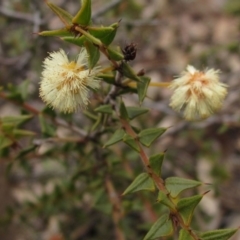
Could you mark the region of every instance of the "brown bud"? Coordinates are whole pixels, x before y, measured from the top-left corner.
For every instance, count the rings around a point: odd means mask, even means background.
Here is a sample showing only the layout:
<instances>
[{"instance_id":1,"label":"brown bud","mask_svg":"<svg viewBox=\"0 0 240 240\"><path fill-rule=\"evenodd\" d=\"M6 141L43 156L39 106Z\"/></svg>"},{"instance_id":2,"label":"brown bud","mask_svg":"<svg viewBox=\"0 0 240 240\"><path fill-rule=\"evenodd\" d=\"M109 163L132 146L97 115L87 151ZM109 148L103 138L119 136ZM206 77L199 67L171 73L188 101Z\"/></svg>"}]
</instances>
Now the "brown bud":
<instances>
[{"instance_id":1,"label":"brown bud","mask_svg":"<svg viewBox=\"0 0 240 240\"><path fill-rule=\"evenodd\" d=\"M130 61L135 59L137 51L137 45L134 43L132 43L128 45L123 49L122 48L123 55L124 53L124 58L126 61Z\"/></svg>"}]
</instances>

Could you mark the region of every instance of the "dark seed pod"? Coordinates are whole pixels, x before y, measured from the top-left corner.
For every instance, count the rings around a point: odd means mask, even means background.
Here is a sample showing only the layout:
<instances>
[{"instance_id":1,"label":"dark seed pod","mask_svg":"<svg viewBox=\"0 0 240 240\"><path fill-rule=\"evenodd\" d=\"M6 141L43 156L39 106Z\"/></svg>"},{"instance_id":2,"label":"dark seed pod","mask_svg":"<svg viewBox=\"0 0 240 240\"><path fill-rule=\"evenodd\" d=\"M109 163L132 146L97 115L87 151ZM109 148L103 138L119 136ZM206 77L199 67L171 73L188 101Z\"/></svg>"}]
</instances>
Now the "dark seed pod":
<instances>
[{"instance_id":1,"label":"dark seed pod","mask_svg":"<svg viewBox=\"0 0 240 240\"><path fill-rule=\"evenodd\" d=\"M132 43L128 45L123 49L122 48L123 55L124 53L124 58L126 61L130 61L135 59L137 51L137 45L134 43Z\"/></svg>"}]
</instances>

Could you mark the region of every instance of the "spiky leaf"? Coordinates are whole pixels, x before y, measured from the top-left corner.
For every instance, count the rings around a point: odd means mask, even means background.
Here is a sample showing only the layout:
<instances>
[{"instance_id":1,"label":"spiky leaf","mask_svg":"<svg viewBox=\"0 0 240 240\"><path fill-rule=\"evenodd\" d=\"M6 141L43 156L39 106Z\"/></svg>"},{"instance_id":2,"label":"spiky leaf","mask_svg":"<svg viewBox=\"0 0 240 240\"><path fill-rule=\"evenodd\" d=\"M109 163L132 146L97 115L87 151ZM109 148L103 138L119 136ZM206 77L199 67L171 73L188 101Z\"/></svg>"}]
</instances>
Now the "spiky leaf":
<instances>
[{"instance_id":1,"label":"spiky leaf","mask_svg":"<svg viewBox=\"0 0 240 240\"><path fill-rule=\"evenodd\" d=\"M201 234L200 236L202 240L227 240L232 236L235 234L238 229L221 229L219 230L209 231Z\"/></svg>"},{"instance_id":2,"label":"spiky leaf","mask_svg":"<svg viewBox=\"0 0 240 240\"><path fill-rule=\"evenodd\" d=\"M171 209L175 209L175 207L174 203L170 200L166 194L161 191L160 191L158 195L157 201L163 204L169 208Z\"/></svg>"},{"instance_id":3,"label":"spiky leaf","mask_svg":"<svg viewBox=\"0 0 240 240\"><path fill-rule=\"evenodd\" d=\"M73 37L63 37L61 38L62 40L73 44L78 46L83 47L86 40L85 36L77 37L71 36Z\"/></svg>"},{"instance_id":4,"label":"spiky leaf","mask_svg":"<svg viewBox=\"0 0 240 240\"><path fill-rule=\"evenodd\" d=\"M168 190L173 198L176 198L182 191L202 185L202 183L198 181L183 178L175 177L170 177L165 180L165 185Z\"/></svg>"},{"instance_id":5,"label":"spiky leaf","mask_svg":"<svg viewBox=\"0 0 240 240\"><path fill-rule=\"evenodd\" d=\"M128 187L124 192L122 195L127 195L125 194L131 193L142 190L154 191L155 190L155 186L153 181L147 173L141 173L141 174L137 176L134 180Z\"/></svg>"},{"instance_id":6,"label":"spiky leaf","mask_svg":"<svg viewBox=\"0 0 240 240\"><path fill-rule=\"evenodd\" d=\"M168 236L173 234L173 226L171 221L169 218L168 214L163 214L153 225L147 234L144 238L144 240L150 240L159 239L157 238Z\"/></svg>"},{"instance_id":7,"label":"spiky leaf","mask_svg":"<svg viewBox=\"0 0 240 240\"><path fill-rule=\"evenodd\" d=\"M125 133L123 129L118 129L118 130L114 132L114 133L109 140L105 143L104 148L112 145L122 140L124 135L125 135Z\"/></svg>"},{"instance_id":8,"label":"spiky leaf","mask_svg":"<svg viewBox=\"0 0 240 240\"><path fill-rule=\"evenodd\" d=\"M3 123L11 124L15 126L18 126L30 120L33 116L31 115L21 115L19 116L8 116L1 118L0 117L0 121L3 125Z\"/></svg>"},{"instance_id":9,"label":"spiky leaf","mask_svg":"<svg viewBox=\"0 0 240 240\"><path fill-rule=\"evenodd\" d=\"M113 112L112 106L109 104L105 104L107 105L102 105L98 107L95 109L93 110L96 112L104 113L108 114L112 114Z\"/></svg>"},{"instance_id":10,"label":"spiky leaf","mask_svg":"<svg viewBox=\"0 0 240 240\"><path fill-rule=\"evenodd\" d=\"M54 3L47 2L47 4L51 9L60 19L65 25L66 26L68 26L72 25L72 20L73 16L69 13L63 9L53 4Z\"/></svg>"},{"instance_id":11,"label":"spiky leaf","mask_svg":"<svg viewBox=\"0 0 240 240\"><path fill-rule=\"evenodd\" d=\"M141 78L140 76L140 81L137 82L137 90L140 103L140 105L143 101L145 99L148 87L151 80L149 77L142 76Z\"/></svg>"},{"instance_id":12,"label":"spiky leaf","mask_svg":"<svg viewBox=\"0 0 240 240\"><path fill-rule=\"evenodd\" d=\"M145 129L143 130L138 134L140 142L144 145L148 147L150 147L153 142L167 130L164 128L148 128L150 129Z\"/></svg>"},{"instance_id":13,"label":"spiky leaf","mask_svg":"<svg viewBox=\"0 0 240 240\"><path fill-rule=\"evenodd\" d=\"M133 69L132 69L128 63L124 62L122 64L122 72L124 76L129 78L135 81L140 81L140 79L136 74Z\"/></svg>"},{"instance_id":14,"label":"spiky leaf","mask_svg":"<svg viewBox=\"0 0 240 240\"><path fill-rule=\"evenodd\" d=\"M99 48L95 46L92 42L86 41L85 44L84 44L87 50L89 57L88 56L89 68L91 69L96 65L100 57L100 55Z\"/></svg>"},{"instance_id":15,"label":"spiky leaf","mask_svg":"<svg viewBox=\"0 0 240 240\"><path fill-rule=\"evenodd\" d=\"M39 32L38 35L43 36L50 36L65 37L69 36L69 37L73 35L65 28L63 29L52 30Z\"/></svg>"},{"instance_id":16,"label":"spiky leaf","mask_svg":"<svg viewBox=\"0 0 240 240\"><path fill-rule=\"evenodd\" d=\"M203 196L201 195L196 195L194 196L180 199L177 205L178 212L179 212L182 217L185 224L189 226L191 222L193 214L195 208L201 200Z\"/></svg>"},{"instance_id":17,"label":"spiky leaf","mask_svg":"<svg viewBox=\"0 0 240 240\"><path fill-rule=\"evenodd\" d=\"M81 0L81 7L77 14L73 17L72 22L73 23L78 24L82 26L86 26L89 25L89 24L91 20L91 0Z\"/></svg>"},{"instance_id":18,"label":"spiky leaf","mask_svg":"<svg viewBox=\"0 0 240 240\"><path fill-rule=\"evenodd\" d=\"M131 120L149 111L149 109L148 108L136 107L126 107L127 113L130 120L131 118Z\"/></svg>"},{"instance_id":19,"label":"spiky leaf","mask_svg":"<svg viewBox=\"0 0 240 240\"><path fill-rule=\"evenodd\" d=\"M124 143L125 143L134 150L138 152L140 152L140 150L139 146L136 141L133 137L127 134L125 134L123 138Z\"/></svg>"},{"instance_id":20,"label":"spiky leaf","mask_svg":"<svg viewBox=\"0 0 240 240\"><path fill-rule=\"evenodd\" d=\"M112 42L116 34L117 26L118 28L118 22L117 24L109 26L110 27L89 27L89 33L95 37L101 40L102 44L103 43L107 46Z\"/></svg>"},{"instance_id":21,"label":"spiky leaf","mask_svg":"<svg viewBox=\"0 0 240 240\"><path fill-rule=\"evenodd\" d=\"M159 177L161 174L161 169L164 158L164 153L160 153L155 155L154 155L149 158L150 165L155 174L157 174Z\"/></svg>"}]
</instances>

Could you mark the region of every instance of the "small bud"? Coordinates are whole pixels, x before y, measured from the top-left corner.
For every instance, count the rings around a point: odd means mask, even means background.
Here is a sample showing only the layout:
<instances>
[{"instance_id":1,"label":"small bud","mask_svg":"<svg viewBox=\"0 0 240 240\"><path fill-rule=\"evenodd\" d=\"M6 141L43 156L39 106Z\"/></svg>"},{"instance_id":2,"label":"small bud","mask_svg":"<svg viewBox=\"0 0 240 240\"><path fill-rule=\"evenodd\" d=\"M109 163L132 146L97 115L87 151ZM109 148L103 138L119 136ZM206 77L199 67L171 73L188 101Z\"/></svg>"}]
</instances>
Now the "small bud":
<instances>
[{"instance_id":1,"label":"small bud","mask_svg":"<svg viewBox=\"0 0 240 240\"><path fill-rule=\"evenodd\" d=\"M134 43L132 43L128 45L123 49L122 48L123 55L124 53L124 58L126 61L130 61L135 59L137 51L137 45Z\"/></svg>"}]
</instances>

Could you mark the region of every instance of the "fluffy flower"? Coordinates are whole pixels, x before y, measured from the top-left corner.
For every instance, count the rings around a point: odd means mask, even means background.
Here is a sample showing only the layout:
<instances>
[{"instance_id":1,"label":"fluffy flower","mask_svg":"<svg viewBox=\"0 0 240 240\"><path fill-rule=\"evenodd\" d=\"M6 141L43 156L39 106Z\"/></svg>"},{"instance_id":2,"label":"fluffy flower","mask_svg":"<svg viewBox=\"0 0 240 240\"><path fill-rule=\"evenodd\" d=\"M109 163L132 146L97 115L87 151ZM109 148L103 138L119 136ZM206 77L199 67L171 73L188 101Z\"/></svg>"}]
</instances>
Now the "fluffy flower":
<instances>
[{"instance_id":1,"label":"fluffy flower","mask_svg":"<svg viewBox=\"0 0 240 240\"><path fill-rule=\"evenodd\" d=\"M43 65L43 69L42 76L40 84L40 96L46 104L63 112L68 113L74 112L80 107L84 108L88 105L89 99L88 97L90 89L97 89L99 86L99 80L96 76L100 68L94 68L90 70L87 67L88 60L88 56L86 50L82 49L76 61L69 61L67 56L63 50L59 50L61 51L49 53L49 56L44 60Z\"/></svg>"},{"instance_id":2,"label":"fluffy flower","mask_svg":"<svg viewBox=\"0 0 240 240\"><path fill-rule=\"evenodd\" d=\"M170 105L172 108L178 111L183 111L184 117L188 120L193 120L207 118L216 111L220 109L223 101L226 96L227 92L227 85L219 82L219 70L210 69L203 72L199 71L192 66L188 65L186 70L177 78L170 83L170 88L174 90L174 92L171 98Z\"/></svg>"}]
</instances>

